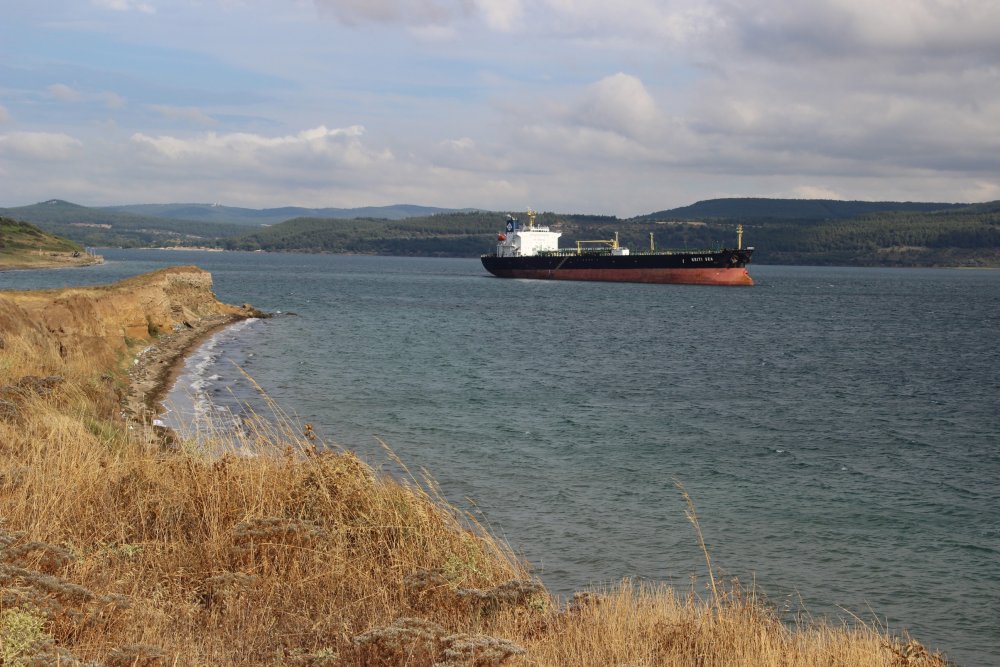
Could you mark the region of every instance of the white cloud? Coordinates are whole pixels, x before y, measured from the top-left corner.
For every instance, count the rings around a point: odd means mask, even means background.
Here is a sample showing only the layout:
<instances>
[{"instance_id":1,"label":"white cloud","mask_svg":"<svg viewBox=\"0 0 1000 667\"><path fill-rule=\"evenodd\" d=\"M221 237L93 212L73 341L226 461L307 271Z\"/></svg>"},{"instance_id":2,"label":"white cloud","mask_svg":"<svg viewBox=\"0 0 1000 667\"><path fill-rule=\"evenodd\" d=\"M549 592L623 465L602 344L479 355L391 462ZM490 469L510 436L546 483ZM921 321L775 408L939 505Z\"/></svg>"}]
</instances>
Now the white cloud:
<instances>
[{"instance_id":1,"label":"white cloud","mask_svg":"<svg viewBox=\"0 0 1000 667\"><path fill-rule=\"evenodd\" d=\"M77 155L83 147L82 141L63 133L31 132L20 132L6 135L0 135L0 156L31 160L52 161L67 160Z\"/></svg>"},{"instance_id":2,"label":"white cloud","mask_svg":"<svg viewBox=\"0 0 1000 667\"><path fill-rule=\"evenodd\" d=\"M496 31L508 32L515 28L523 17L524 11L521 0L477 0L477 4L488 26Z\"/></svg>"},{"instance_id":3,"label":"white cloud","mask_svg":"<svg viewBox=\"0 0 1000 667\"><path fill-rule=\"evenodd\" d=\"M390 153L368 149L359 141L365 130L362 126L331 129L322 126L290 135L279 137L268 137L251 133L205 134L190 138L163 136L155 137L136 132L132 137L132 144L145 150L150 158L191 163L194 168L200 164L225 164L235 169L256 166L260 167L299 166L304 170L318 163L333 167L361 167L392 158Z\"/></svg>"},{"instance_id":4,"label":"white cloud","mask_svg":"<svg viewBox=\"0 0 1000 667\"><path fill-rule=\"evenodd\" d=\"M844 196L836 190L824 186L806 185L801 185L792 189L791 195L793 198L808 199L844 199Z\"/></svg>"},{"instance_id":5,"label":"white cloud","mask_svg":"<svg viewBox=\"0 0 1000 667\"><path fill-rule=\"evenodd\" d=\"M635 169L638 164L666 166L689 158L698 148L695 142L696 136L683 117L666 113L656 101L650 91L638 77L623 73L617 73L585 86L576 92L560 90L548 94L548 99L530 100L509 110L511 116L514 150L532 154L531 163L556 170L588 171L596 164L616 165L623 170Z\"/></svg>"},{"instance_id":6,"label":"white cloud","mask_svg":"<svg viewBox=\"0 0 1000 667\"><path fill-rule=\"evenodd\" d=\"M619 72L588 86L574 114L579 123L597 129L610 131L629 137L641 137L648 134L658 120L660 113L654 100L639 78Z\"/></svg>"},{"instance_id":7,"label":"white cloud","mask_svg":"<svg viewBox=\"0 0 1000 667\"><path fill-rule=\"evenodd\" d=\"M97 7L109 10L123 12L136 11L141 13L152 14L156 11L155 6L151 3L138 0L91 0L92 4Z\"/></svg>"},{"instance_id":8,"label":"white cloud","mask_svg":"<svg viewBox=\"0 0 1000 667\"><path fill-rule=\"evenodd\" d=\"M468 137L463 137L459 139L452 139L442 142L443 146L454 151L463 153L475 149L475 141Z\"/></svg>"},{"instance_id":9,"label":"white cloud","mask_svg":"<svg viewBox=\"0 0 1000 667\"><path fill-rule=\"evenodd\" d=\"M79 102L82 98L81 93L75 89L65 84L58 83L49 86L48 89L49 93L55 98L64 102Z\"/></svg>"},{"instance_id":10,"label":"white cloud","mask_svg":"<svg viewBox=\"0 0 1000 667\"><path fill-rule=\"evenodd\" d=\"M474 5L472 0L315 0L317 7L324 13L329 12L346 24L351 25L370 23L399 24L416 26L429 25L445 25L474 13Z\"/></svg>"},{"instance_id":11,"label":"white cloud","mask_svg":"<svg viewBox=\"0 0 1000 667\"><path fill-rule=\"evenodd\" d=\"M12 120L12 117L8 111L4 106L0 105L0 123L8 122Z\"/></svg>"}]
</instances>

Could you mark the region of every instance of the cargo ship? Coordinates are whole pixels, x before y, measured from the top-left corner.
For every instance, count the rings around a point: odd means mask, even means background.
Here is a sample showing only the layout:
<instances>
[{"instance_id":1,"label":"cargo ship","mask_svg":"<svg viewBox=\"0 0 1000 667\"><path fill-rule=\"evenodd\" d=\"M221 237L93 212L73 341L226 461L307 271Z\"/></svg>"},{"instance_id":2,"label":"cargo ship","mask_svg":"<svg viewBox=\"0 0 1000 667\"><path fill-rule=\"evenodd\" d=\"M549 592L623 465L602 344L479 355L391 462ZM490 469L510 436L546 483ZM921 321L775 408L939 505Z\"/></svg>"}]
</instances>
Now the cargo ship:
<instances>
[{"instance_id":1,"label":"cargo ship","mask_svg":"<svg viewBox=\"0 0 1000 667\"><path fill-rule=\"evenodd\" d=\"M738 226L736 247L731 249L669 251L655 249L651 233L649 250L631 252L619 244L617 231L613 239L576 241L576 248L558 248L560 233L535 224L535 213L529 210L526 227L514 216L508 216L506 231L498 233L496 251L480 256L484 268L495 276L508 278L633 282L643 283L750 286L754 284L747 270L754 248L742 246L742 225Z\"/></svg>"}]
</instances>

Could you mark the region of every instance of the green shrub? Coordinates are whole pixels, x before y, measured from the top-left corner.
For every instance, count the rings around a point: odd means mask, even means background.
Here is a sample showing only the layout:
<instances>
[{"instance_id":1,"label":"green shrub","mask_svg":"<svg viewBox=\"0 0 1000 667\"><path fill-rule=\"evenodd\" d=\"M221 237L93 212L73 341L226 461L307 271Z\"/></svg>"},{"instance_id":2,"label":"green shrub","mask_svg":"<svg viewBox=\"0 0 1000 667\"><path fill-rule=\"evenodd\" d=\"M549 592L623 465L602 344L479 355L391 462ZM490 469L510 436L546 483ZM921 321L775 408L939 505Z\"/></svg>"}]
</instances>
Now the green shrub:
<instances>
[{"instance_id":1,"label":"green shrub","mask_svg":"<svg viewBox=\"0 0 1000 667\"><path fill-rule=\"evenodd\" d=\"M53 642L52 638L44 629L45 620L28 611L16 608L11 608L3 611L0 615L0 664L7 666L15 666L26 665L29 658L37 654Z\"/></svg>"}]
</instances>

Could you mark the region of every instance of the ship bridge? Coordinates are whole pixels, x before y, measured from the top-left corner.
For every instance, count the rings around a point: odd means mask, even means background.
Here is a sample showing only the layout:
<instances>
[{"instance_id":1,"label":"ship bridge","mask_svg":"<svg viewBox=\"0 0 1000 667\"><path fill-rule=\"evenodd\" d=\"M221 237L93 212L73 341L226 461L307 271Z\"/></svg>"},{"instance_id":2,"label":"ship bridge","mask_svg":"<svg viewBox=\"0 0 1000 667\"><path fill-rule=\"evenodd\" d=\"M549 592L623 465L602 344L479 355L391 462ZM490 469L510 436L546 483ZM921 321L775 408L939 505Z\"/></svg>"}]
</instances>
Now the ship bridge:
<instances>
[{"instance_id":1,"label":"ship bridge","mask_svg":"<svg viewBox=\"0 0 1000 667\"><path fill-rule=\"evenodd\" d=\"M528 214L529 221L526 227L522 226L517 218L509 215L505 233L498 234L498 241L496 253L496 257L525 257L558 251L558 240L561 236L560 232L551 231L548 226L538 226L534 225L535 213L529 209Z\"/></svg>"}]
</instances>

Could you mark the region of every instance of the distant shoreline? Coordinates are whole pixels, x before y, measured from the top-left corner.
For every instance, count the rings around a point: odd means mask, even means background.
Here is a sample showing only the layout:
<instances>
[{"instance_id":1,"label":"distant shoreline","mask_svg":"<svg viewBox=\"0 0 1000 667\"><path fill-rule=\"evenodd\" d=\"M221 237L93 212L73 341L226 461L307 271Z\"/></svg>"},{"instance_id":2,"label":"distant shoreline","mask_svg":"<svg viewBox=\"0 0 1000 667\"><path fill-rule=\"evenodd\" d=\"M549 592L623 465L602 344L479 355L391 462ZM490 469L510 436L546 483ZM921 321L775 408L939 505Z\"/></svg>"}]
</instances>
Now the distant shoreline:
<instances>
[{"instance_id":1,"label":"distant shoreline","mask_svg":"<svg viewBox=\"0 0 1000 667\"><path fill-rule=\"evenodd\" d=\"M145 247L135 248L138 250L171 250L192 251L215 252L227 252L227 250L223 248L196 246L187 247L183 246L165 246L163 247Z\"/></svg>"},{"instance_id":2,"label":"distant shoreline","mask_svg":"<svg viewBox=\"0 0 1000 667\"><path fill-rule=\"evenodd\" d=\"M41 255L31 252L6 255L0 255L0 272L6 271L59 268L75 268L105 263L101 255L83 254L74 258L71 253L54 253L48 252Z\"/></svg>"}]
</instances>

